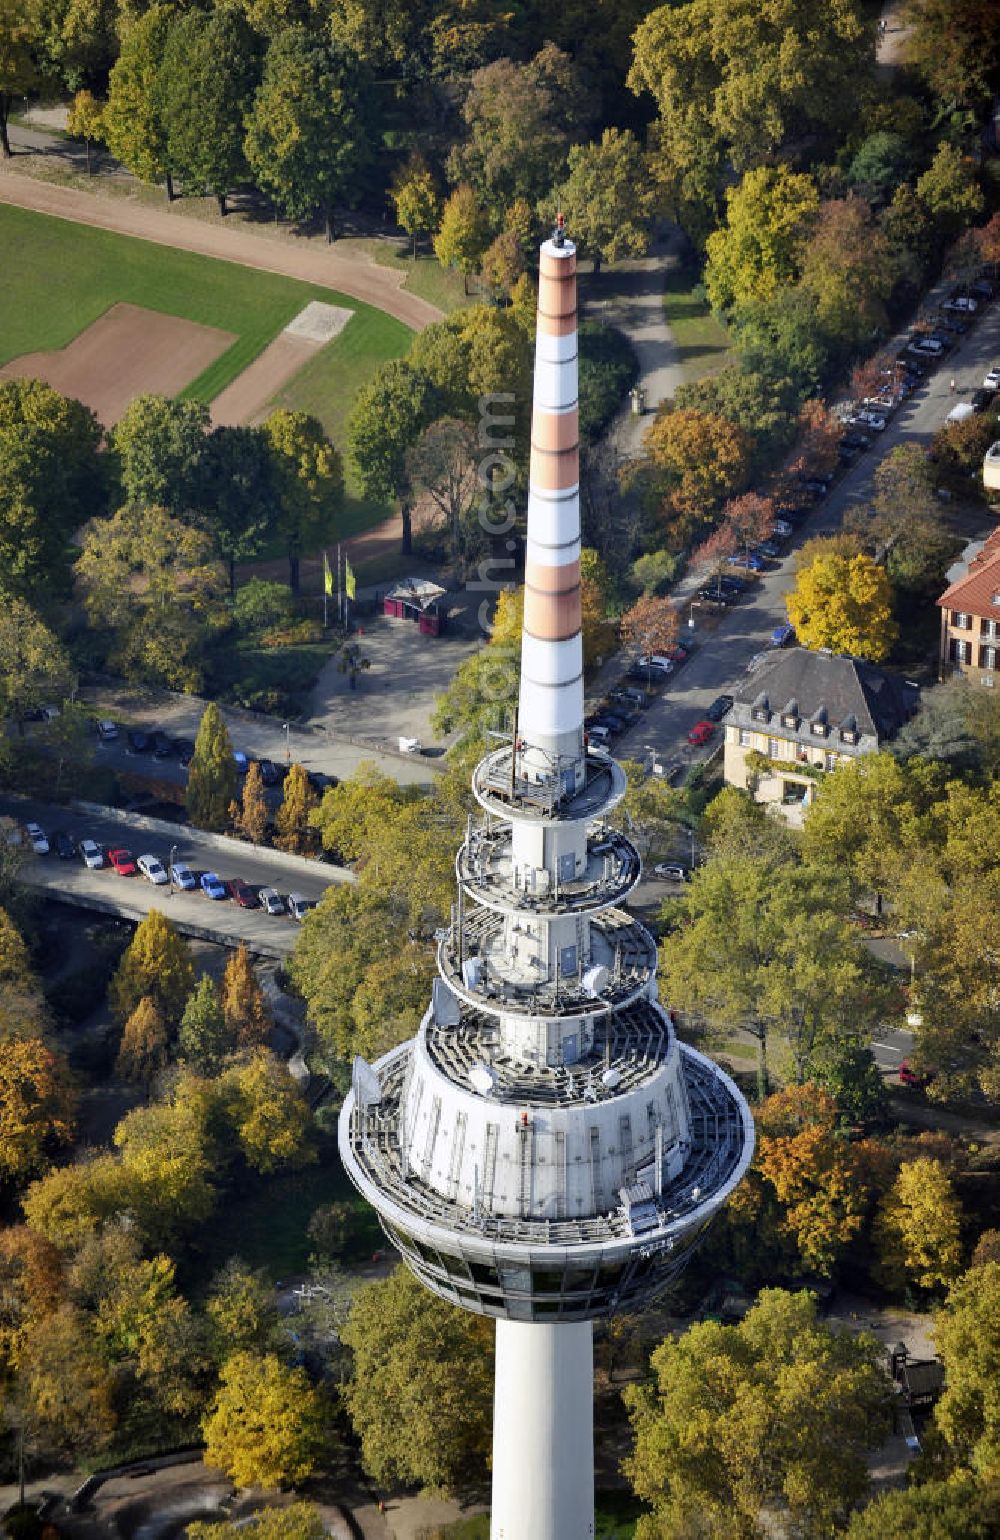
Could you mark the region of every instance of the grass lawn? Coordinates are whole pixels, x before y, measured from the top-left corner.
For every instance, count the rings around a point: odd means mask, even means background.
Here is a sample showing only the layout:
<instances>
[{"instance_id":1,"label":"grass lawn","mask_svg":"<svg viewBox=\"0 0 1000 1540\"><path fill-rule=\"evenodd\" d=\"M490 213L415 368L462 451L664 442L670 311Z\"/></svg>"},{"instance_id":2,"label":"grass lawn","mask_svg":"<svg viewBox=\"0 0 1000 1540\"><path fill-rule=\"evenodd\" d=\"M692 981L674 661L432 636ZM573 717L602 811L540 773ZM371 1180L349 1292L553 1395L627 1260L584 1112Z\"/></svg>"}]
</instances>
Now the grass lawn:
<instances>
[{"instance_id":1,"label":"grass lawn","mask_svg":"<svg viewBox=\"0 0 1000 1540\"><path fill-rule=\"evenodd\" d=\"M480 296L465 293L465 283L461 275L453 270L442 267L423 241L415 259L410 255L411 245L408 238L382 238L349 237L341 244L366 252L378 265L407 272L403 288L447 313L475 303Z\"/></svg>"},{"instance_id":2,"label":"grass lawn","mask_svg":"<svg viewBox=\"0 0 1000 1540\"><path fill-rule=\"evenodd\" d=\"M0 249L8 253L4 268L4 302L0 310L0 364L24 353L62 348L115 303L126 302L233 332L239 339L186 389L184 395L208 402L236 377L310 300L318 299L351 309L355 314L339 337L317 356L317 363L333 350L337 359L328 367L335 401L326 414L342 422L353 393L380 360L402 354L411 335L402 323L369 306L334 291L300 281L11 207L0 205Z\"/></svg>"},{"instance_id":3,"label":"grass lawn","mask_svg":"<svg viewBox=\"0 0 1000 1540\"><path fill-rule=\"evenodd\" d=\"M729 362L730 345L727 330L712 314L702 295L696 274L689 268L679 266L668 272L664 295L666 317L676 343L679 357L686 379L692 380L718 371Z\"/></svg>"}]
</instances>

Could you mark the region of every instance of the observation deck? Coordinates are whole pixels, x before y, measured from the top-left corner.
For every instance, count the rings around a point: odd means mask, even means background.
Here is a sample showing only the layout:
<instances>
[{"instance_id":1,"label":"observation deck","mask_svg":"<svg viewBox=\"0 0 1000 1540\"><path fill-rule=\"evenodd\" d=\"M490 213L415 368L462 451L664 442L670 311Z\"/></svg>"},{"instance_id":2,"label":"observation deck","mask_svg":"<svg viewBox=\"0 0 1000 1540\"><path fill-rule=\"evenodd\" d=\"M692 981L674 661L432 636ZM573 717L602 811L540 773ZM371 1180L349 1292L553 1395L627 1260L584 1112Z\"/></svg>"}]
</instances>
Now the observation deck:
<instances>
[{"instance_id":1,"label":"observation deck","mask_svg":"<svg viewBox=\"0 0 1000 1540\"><path fill-rule=\"evenodd\" d=\"M460 938L457 924L451 926L439 944L437 967L453 992L468 1005L490 1014L562 1017L601 1013L627 1005L647 992L656 967L656 941L640 923L619 910L607 910L589 922L590 965L607 969L607 977L597 993L585 986L588 968L558 979L547 976L546 966L526 944L524 957L506 951L504 917L484 907L463 918ZM464 965L478 960L476 983L469 980Z\"/></svg>"},{"instance_id":2,"label":"observation deck","mask_svg":"<svg viewBox=\"0 0 1000 1540\"><path fill-rule=\"evenodd\" d=\"M457 877L470 898L478 904L507 913L519 911L551 915L594 912L620 903L638 883L642 868L636 849L625 836L609 828L593 830L587 841L587 862L582 874L550 884L547 872L531 872L531 886L517 881L513 859L513 837L510 824L488 825L474 829L459 850L456 862Z\"/></svg>"},{"instance_id":3,"label":"observation deck","mask_svg":"<svg viewBox=\"0 0 1000 1540\"><path fill-rule=\"evenodd\" d=\"M550 770L543 774L524 775L522 768L523 752L509 744L484 757L473 771L472 788L476 799L487 812L509 818L515 815L533 821L552 822L593 820L606 813L622 799L627 788L626 776L616 762L602 752L590 750L585 755L583 783L578 788L575 784L577 760L553 761Z\"/></svg>"}]
</instances>

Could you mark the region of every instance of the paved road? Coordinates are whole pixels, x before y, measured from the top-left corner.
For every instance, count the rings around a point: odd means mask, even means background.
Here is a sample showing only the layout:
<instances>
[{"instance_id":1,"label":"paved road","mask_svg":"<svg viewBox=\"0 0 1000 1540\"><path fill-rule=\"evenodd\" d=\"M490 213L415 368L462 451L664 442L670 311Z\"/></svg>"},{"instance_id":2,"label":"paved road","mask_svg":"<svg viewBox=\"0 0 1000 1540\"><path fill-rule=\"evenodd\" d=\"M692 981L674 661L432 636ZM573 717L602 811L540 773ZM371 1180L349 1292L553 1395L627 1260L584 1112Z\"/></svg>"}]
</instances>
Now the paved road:
<instances>
[{"instance_id":1,"label":"paved road","mask_svg":"<svg viewBox=\"0 0 1000 1540\"><path fill-rule=\"evenodd\" d=\"M176 846L175 860L186 862L197 875L212 869L224 879L239 876L256 888L272 885L284 896L294 891L316 902L331 884L354 881L351 873L324 863L301 861L278 852L263 853L232 839L219 849L216 838L179 826L175 832L149 832L140 821L109 809L100 817L30 799L0 797L0 811L21 820L35 819L49 835L62 828L75 840L92 838L107 849L125 845L136 856L150 851L168 864L172 846ZM244 940L252 950L282 958L293 949L299 928L291 917L269 916L258 910L242 910L230 901L211 901L199 892L170 892L168 887L154 887L141 877L120 877L108 868L92 872L77 860L61 860L54 855L27 858L21 872L22 880L65 901L141 919L153 907L167 913L182 931L235 945Z\"/></svg>"},{"instance_id":2,"label":"paved road","mask_svg":"<svg viewBox=\"0 0 1000 1540\"><path fill-rule=\"evenodd\" d=\"M150 206L138 200L138 188L132 189L133 179L118 167L111 179L118 191L63 186L36 179L31 173L33 156L79 165L81 147L44 132L17 126L9 131L16 152L12 161L0 162L0 201L69 220L328 287L381 309L417 331L443 315L435 306L401 288L406 272L377 265L372 259L357 252L343 253L319 238L294 235L284 229L280 238L254 233L245 226L208 219L200 200Z\"/></svg>"},{"instance_id":3,"label":"paved road","mask_svg":"<svg viewBox=\"0 0 1000 1540\"><path fill-rule=\"evenodd\" d=\"M765 572L748 597L723 616L713 634L708 632L687 663L670 677L661 696L616 744L617 756L642 759L644 744L655 745L660 758L690 757L684 736L716 695L742 684L750 658L765 648L773 627L786 619L784 597L794 585L792 555ZM865 456L841 477L800 530L792 547L821 530L839 528L845 510L853 504L869 502L873 492L873 473L881 457L899 444L929 441L956 402L981 385L987 369L1000 359L1000 300L986 312L949 357L902 406ZM690 612L688 595L696 588L696 579L689 579L676 594L686 621ZM694 640L699 642L699 616L695 608ZM957 379L958 394L950 393L950 378Z\"/></svg>"}]
</instances>

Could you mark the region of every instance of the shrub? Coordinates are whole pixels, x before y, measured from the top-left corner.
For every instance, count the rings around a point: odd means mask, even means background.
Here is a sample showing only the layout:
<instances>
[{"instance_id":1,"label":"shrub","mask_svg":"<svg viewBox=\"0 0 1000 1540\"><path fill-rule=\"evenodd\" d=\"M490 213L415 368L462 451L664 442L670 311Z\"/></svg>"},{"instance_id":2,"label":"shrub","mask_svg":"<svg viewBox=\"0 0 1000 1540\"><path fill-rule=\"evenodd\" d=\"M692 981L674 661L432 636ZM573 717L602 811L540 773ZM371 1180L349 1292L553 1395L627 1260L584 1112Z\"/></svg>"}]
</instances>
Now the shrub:
<instances>
[{"instance_id":1,"label":"shrub","mask_svg":"<svg viewBox=\"0 0 1000 1540\"><path fill-rule=\"evenodd\" d=\"M241 632L248 633L291 624L295 614L294 600L286 584L258 579L252 579L237 591L232 604L233 619Z\"/></svg>"},{"instance_id":2,"label":"shrub","mask_svg":"<svg viewBox=\"0 0 1000 1540\"><path fill-rule=\"evenodd\" d=\"M621 405L638 375L638 365L632 347L622 333L601 323L587 321L580 323L578 335L579 355L579 417L581 440L594 441Z\"/></svg>"}]
</instances>

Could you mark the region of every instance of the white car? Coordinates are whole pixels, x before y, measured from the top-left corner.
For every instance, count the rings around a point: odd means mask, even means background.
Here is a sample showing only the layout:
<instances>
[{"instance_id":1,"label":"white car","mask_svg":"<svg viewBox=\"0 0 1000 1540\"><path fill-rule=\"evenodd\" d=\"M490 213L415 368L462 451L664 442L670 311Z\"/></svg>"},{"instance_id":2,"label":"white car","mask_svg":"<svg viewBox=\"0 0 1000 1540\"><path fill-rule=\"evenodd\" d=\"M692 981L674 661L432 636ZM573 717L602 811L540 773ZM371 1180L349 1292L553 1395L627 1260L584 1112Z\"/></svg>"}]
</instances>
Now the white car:
<instances>
[{"instance_id":1,"label":"white car","mask_svg":"<svg viewBox=\"0 0 1000 1540\"><path fill-rule=\"evenodd\" d=\"M310 901L300 894L294 892L288 895L287 906L289 914L300 923L313 905Z\"/></svg>"},{"instance_id":2,"label":"white car","mask_svg":"<svg viewBox=\"0 0 1000 1540\"><path fill-rule=\"evenodd\" d=\"M25 826L25 832L34 854L44 855L49 853L50 847L47 837L39 824L35 822L27 822Z\"/></svg>"},{"instance_id":3,"label":"white car","mask_svg":"<svg viewBox=\"0 0 1000 1540\"><path fill-rule=\"evenodd\" d=\"M991 368L983 379L983 388L993 390L1000 389L1000 365L996 365Z\"/></svg>"},{"instance_id":4,"label":"white car","mask_svg":"<svg viewBox=\"0 0 1000 1540\"><path fill-rule=\"evenodd\" d=\"M772 532L774 536L785 538L789 537L793 532L791 524L787 521L777 517L774 522Z\"/></svg>"},{"instance_id":5,"label":"white car","mask_svg":"<svg viewBox=\"0 0 1000 1540\"><path fill-rule=\"evenodd\" d=\"M152 885L166 885L169 880L168 874L161 861L153 854L147 853L139 856L136 863L139 871Z\"/></svg>"},{"instance_id":6,"label":"white car","mask_svg":"<svg viewBox=\"0 0 1000 1540\"><path fill-rule=\"evenodd\" d=\"M105 742L117 739L119 735L119 730L117 724L108 718L97 722L97 731L100 742Z\"/></svg>"},{"instance_id":7,"label":"white car","mask_svg":"<svg viewBox=\"0 0 1000 1540\"><path fill-rule=\"evenodd\" d=\"M917 337L907 344L906 351L921 356L928 356L937 357L944 353L944 344L938 339L930 337Z\"/></svg>"},{"instance_id":8,"label":"white car","mask_svg":"<svg viewBox=\"0 0 1000 1540\"><path fill-rule=\"evenodd\" d=\"M280 915L285 913L285 903L278 891L270 887L264 887L259 890L258 896L261 909L269 915Z\"/></svg>"},{"instance_id":9,"label":"white car","mask_svg":"<svg viewBox=\"0 0 1000 1540\"><path fill-rule=\"evenodd\" d=\"M101 869L104 865L104 855L100 846L91 839L85 839L80 842L78 849L80 857L88 869Z\"/></svg>"},{"instance_id":10,"label":"white car","mask_svg":"<svg viewBox=\"0 0 1000 1540\"><path fill-rule=\"evenodd\" d=\"M667 862L654 865L654 875L660 879L678 882L684 882L688 880L690 875L687 868L683 864Z\"/></svg>"},{"instance_id":11,"label":"white car","mask_svg":"<svg viewBox=\"0 0 1000 1540\"><path fill-rule=\"evenodd\" d=\"M970 314L975 314L978 309L978 301L968 296L957 295L952 297L940 307L946 311Z\"/></svg>"},{"instance_id":12,"label":"white car","mask_svg":"<svg viewBox=\"0 0 1000 1540\"><path fill-rule=\"evenodd\" d=\"M194 875L185 863L174 863L170 868L169 875L174 884L181 889L187 891L195 888L196 880Z\"/></svg>"},{"instance_id":13,"label":"white car","mask_svg":"<svg viewBox=\"0 0 1000 1540\"><path fill-rule=\"evenodd\" d=\"M652 668L667 674L671 673L675 667L672 660L663 655L654 655L639 656L638 662L639 666L646 669Z\"/></svg>"},{"instance_id":14,"label":"white car","mask_svg":"<svg viewBox=\"0 0 1000 1540\"><path fill-rule=\"evenodd\" d=\"M876 412L868 410L862 410L854 415L850 420L851 426L865 426L877 432L884 431L887 425L887 419L882 415Z\"/></svg>"}]
</instances>

